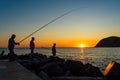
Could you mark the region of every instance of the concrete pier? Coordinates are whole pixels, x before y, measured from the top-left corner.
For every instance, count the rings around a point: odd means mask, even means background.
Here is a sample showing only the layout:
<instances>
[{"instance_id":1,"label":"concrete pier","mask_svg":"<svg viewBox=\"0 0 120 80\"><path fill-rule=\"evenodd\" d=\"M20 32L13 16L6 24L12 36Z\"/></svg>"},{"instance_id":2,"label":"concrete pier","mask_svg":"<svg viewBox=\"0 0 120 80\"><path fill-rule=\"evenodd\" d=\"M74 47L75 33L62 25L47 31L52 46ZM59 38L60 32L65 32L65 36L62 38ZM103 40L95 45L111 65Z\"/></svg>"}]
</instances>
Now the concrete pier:
<instances>
[{"instance_id":1,"label":"concrete pier","mask_svg":"<svg viewBox=\"0 0 120 80\"><path fill-rule=\"evenodd\" d=\"M41 79L36 75L25 68L17 62L16 61L10 62L7 60L0 60L0 80L43 80Z\"/></svg>"}]
</instances>

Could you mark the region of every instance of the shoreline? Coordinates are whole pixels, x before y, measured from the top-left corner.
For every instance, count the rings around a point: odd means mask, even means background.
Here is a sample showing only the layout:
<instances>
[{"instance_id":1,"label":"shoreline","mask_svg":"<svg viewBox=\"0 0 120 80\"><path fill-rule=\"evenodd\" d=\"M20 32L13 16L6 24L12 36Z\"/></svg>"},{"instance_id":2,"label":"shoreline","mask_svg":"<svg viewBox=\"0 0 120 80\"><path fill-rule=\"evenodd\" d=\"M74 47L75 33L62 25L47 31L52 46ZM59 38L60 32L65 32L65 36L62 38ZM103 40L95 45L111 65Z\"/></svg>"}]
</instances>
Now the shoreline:
<instances>
[{"instance_id":1,"label":"shoreline","mask_svg":"<svg viewBox=\"0 0 120 80\"><path fill-rule=\"evenodd\" d=\"M120 64L114 61L111 61L107 66L104 71L105 72L101 72L98 66L93 66L92 64L88 63L84 64L83 62L75 60L68 59L62 58L55 56L49 56L38 53L34 53L32 54L16 55L15 54L16 58L16 61L24 67L36 75L44 80L119 80L120 72L118 69L120 68ZM9 60L9 59L8 55L1 55L0 58L0 60ZM9 63L11 63L10 61ZM109 67L110 66L112 67ZM117 75L114 75L115 74Z\"/></svg>"},{"instance_id":2,"label":"shoreline","mask_svg":"<svg viewBox=\"0 0 120 80\"><path fill-rule=\"evenodd\" d=\"M32 54L28 54L22 55L17 56L16 54L16 61L20 63L22 65L27 69L34 73L40 77L44 77L43 74L48 76L51 80L54 76L54 78L56 77L62 77L60 76L69 77L75 77L73 76L80 77L100 77L105 78L99 68L92 65L88 63L86 64L84 64L80 61L72 60L68 59L64 59L56 56L52 56L46 57L48 56L41 54L36 53ZM4 58L8 59L8 56L5 57L4 55ZM54 80L56 79L52 79Z\"/></svg>"}]
</instances>

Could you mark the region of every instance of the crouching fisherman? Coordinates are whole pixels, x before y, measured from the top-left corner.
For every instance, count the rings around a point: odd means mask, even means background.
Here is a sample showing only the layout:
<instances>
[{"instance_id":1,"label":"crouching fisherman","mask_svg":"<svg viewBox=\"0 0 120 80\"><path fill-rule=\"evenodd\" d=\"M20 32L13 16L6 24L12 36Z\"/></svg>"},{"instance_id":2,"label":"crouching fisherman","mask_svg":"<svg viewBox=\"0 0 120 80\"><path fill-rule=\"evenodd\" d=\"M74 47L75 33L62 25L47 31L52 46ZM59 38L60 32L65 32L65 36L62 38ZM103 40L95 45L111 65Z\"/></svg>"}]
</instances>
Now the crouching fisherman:
<instances>
[{"instance_id":1,"label":"crouching fisherman","mask_svg":"<svg viewBox=\"0 0 120 80\"><path fill-rule=\"evenodd\" d=\"M13 34L12 35L8 42L8 46L9 52L8 57L9 55L9 60L10 62L15 60L15 58L14 49L15 45L19 45L20 44L14 41L16 40L14 40L16 36L17 35Z\"/></svg>"}]
</instances>

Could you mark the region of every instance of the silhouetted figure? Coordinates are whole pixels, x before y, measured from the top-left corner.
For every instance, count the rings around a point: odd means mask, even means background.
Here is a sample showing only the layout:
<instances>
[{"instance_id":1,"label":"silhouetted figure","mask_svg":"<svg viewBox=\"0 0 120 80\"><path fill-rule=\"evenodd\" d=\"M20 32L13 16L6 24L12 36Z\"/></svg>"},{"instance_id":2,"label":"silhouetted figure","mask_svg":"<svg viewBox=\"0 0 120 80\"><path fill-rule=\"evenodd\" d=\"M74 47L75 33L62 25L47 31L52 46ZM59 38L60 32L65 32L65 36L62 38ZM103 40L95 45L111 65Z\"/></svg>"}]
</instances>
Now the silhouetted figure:
<instances>
[{"instance_id":1,"label":"silhouetted figure","mask_svg":"<svg viewBox=\"0 0 120 80\"><path fill-rule=\"evenodd\" d=\"M53 56L56 56L56 43L54 43L52 47L52 52Z\"/></svg>"},{"instance_id":2,"label":"silhouetted figure","mask_svg":"<svg viewBox=\"0 0 120 80\"><path fill-rule=\"evenodd\" d=\"M33 36L30 42L30 45L31 53L34 53L35 44L34 43L35 38Z\"/></svg>"},{"instance_id":3,"label":"silhouetted figure","mask_svg":"<svg viewBox=\"0 0 120 80\"><path fill-rule=\"evenodd\" d=\"M9 61L14 61L15 59L14 49L15 45L19 45L20 44L14 41L14 40L16 36L17 35L13 34L12 35L8 42L9 55Z\"/></svg>"},{"instance_id":4,"label":"silhouetted figure","mask_svg":"<svg viewBox=\"0 0 120 80\"><path fill-rule=\"evenodd\" d=\"M3 56L5 52L4 50L3 50L0 55L1 56Z\"/></svg>"}]
</instances>

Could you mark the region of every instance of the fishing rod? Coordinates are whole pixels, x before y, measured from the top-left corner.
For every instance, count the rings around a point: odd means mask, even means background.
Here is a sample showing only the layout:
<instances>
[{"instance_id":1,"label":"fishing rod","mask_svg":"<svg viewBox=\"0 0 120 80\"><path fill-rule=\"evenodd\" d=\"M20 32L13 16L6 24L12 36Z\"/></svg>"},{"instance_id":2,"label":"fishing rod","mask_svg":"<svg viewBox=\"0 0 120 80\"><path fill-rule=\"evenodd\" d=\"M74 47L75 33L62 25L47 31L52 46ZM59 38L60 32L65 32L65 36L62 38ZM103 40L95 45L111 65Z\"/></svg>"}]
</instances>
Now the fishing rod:
<instances>
[{"instance_id":1,"label":"fishing rod","mask_svg":"<svg viewBox=\"0 0 120 80\"><path fill-rule=\"evenodd\" d=\"M38 29L27 36L20 41L18 42L21 43L22 42L31 36L44 28L48 25L63 17L66 15L67 15L72 12L76 10L77 9L72 9L74 10L71 10L57 17L49 22Z\"/></svg>"}]
</instances>

